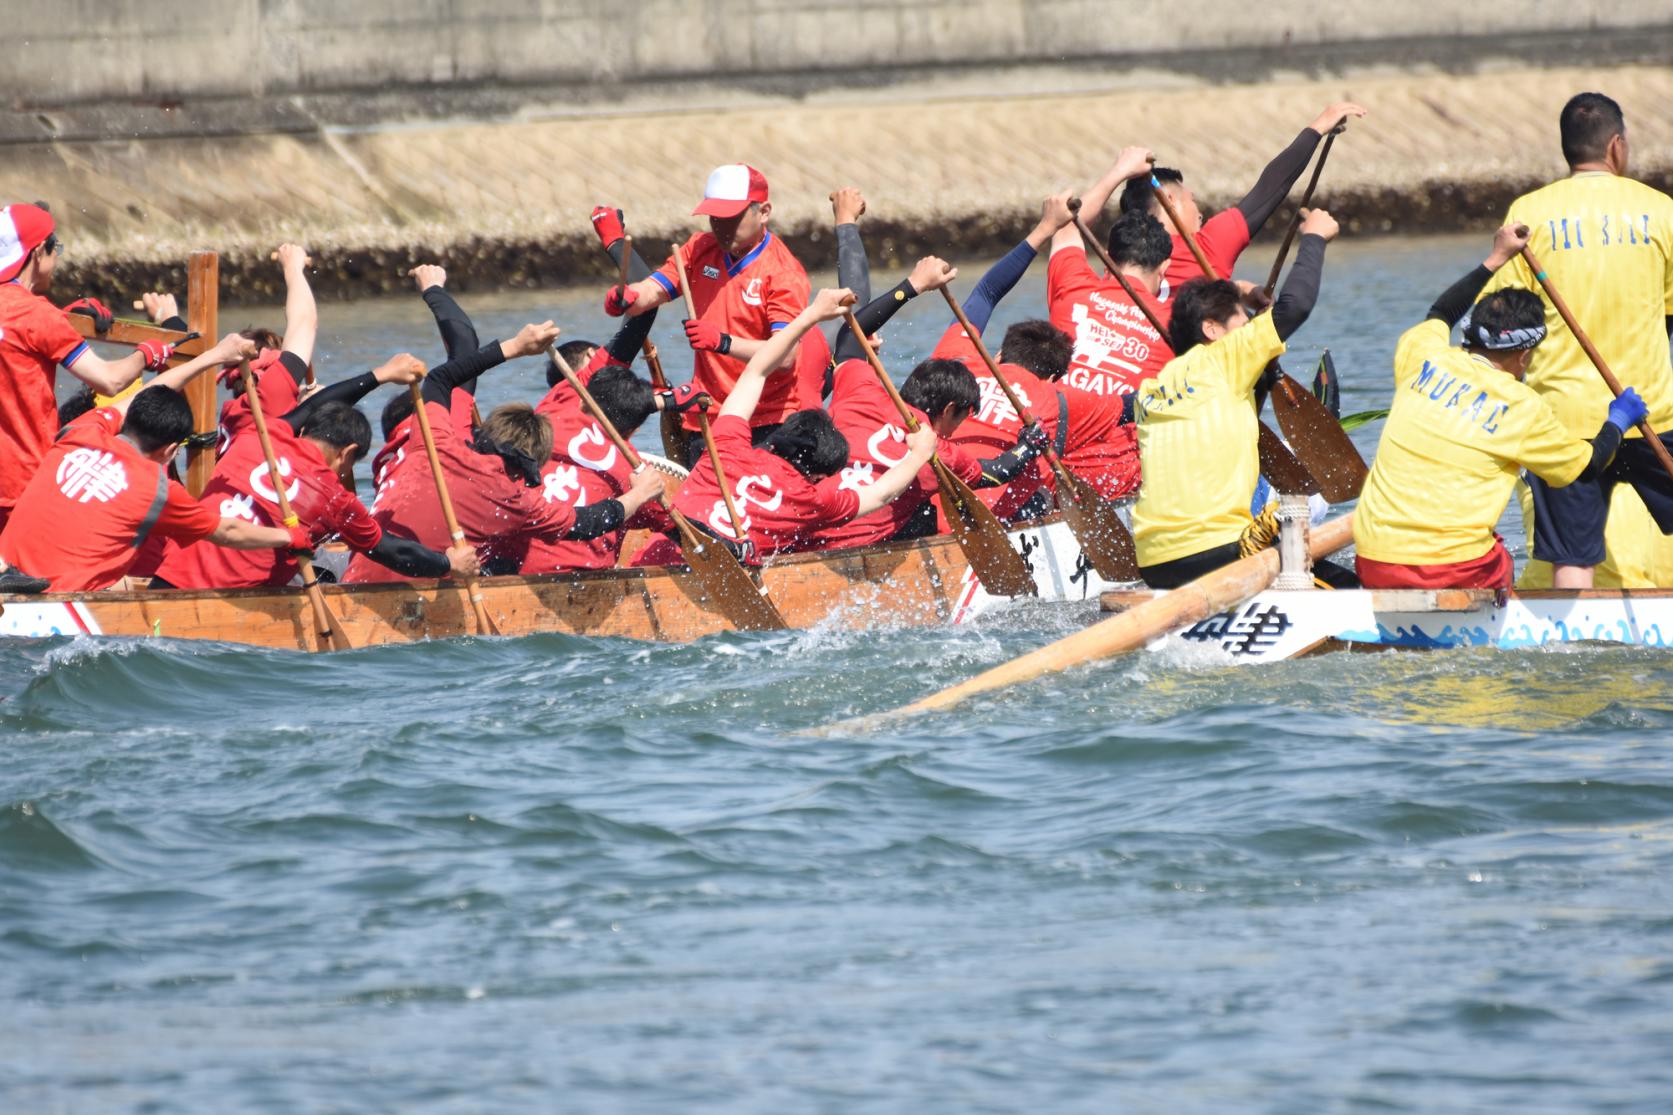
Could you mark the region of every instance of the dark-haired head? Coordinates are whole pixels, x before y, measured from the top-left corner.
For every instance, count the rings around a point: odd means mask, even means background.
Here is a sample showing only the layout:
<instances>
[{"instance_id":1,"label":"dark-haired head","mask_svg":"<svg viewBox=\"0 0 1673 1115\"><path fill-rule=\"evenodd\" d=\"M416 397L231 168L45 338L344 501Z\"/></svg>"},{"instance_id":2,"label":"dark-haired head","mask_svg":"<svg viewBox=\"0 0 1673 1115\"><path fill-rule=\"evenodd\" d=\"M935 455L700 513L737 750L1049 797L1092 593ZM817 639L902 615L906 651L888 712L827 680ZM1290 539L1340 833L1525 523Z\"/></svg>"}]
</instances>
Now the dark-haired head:
<instances>
[{"instance_id":1,"label":"dark-haired head","mask_svg":"<svg viewBox=\"0 0 1673 1115\"><path fill-rule=\"evenodd\" d=\"M1538 295L1524 288L1508 287L1489 294L1474 305L1461 323L1463 347L1468 351L1486 358L1520 379L1524 375L1533 350L1543 341L1546 331L1544 304Z\"/></svg>"},{"instance_id":2,"label":"dark-haired head","mask_svg":"<svg viewBox=\"0 0 1673 1115\"><path fill-rule=\"evenodd\" d=\"M62 429L78 418L95 408L96 402L94 390L89 386L83 386L74 394L59 404L57 412L59 429Z\"/></svg>"},{"instance_id":3,"label":"dark-haired head","mask_svg":"<svg viewBox=\"0 0 1673 1115\"><path fill-rule=\"evenodd\" d=\"M1183 183L1183 174L1178 170L1170 167L1154 166L1149 176L1141 174L1128 180L1124 185L1119 201L1119 208L1122 213L1133 212L1151 212L1156 206L1151 178L1164 185Z\"/></svg>"},{"instance_id":4,"label":"dark-haired head","mask_svg":"<svg viewBox=\"0 0 1673 1115\"><path fill-rule=\"evenodd\" d=\"M296 431L298 436L315 442L322 450L328 466L342 478L346 486L352 485L352 470L355 463L365 452L371 440L370 422L358 409L345 403L330 402L322 404L310 411Z\"/></svg>"},{"instance_id":5,"label":"dark-haired head","mask_svg":"<svg viewBox=\"0 0 1673 1115\"><path fill-rule=\"evenodd\" d=\"M414 414L415 408L410 390L404 390L392 395L383 409L380 420L383 439L386 443L392 436L399 425Z\"/></svg>"},{"instance_id":6,"label":"dark-haired head","mask_svg":"<svg viewBox=\"0 0 1673 1115\"><path fill-rule=\"evenodd\" d=\"M585 340L573 340L558 346L556 350L563 358L572 371L578 371L590 361L599 346L593 342ZM555 361L548 357L546 364L546 381L549 388L557 386L564 378Z\"/></svg>"},{"instance_id":7,"label":"dark-haired head","mask_svg":"<svg viewBox=\"0 0 1673 1115\"><path fill-rule=\"evenodd\" d=\"M932 358L917 364L900 389L904 401L926 414L942 436L948 435L966 418L973 414L980 404L980 394L976 379L965 364L956 360Z\"/></svg>"},{"instance_id":8,"label":"dark-haired head","mask_svg":"<svg viewBox=\"0 0 1673 1115\"><path fill-rule=\"evenodd\" d=\"M160 450L167 450L169 455L194 431L191 407L183 395L167 387L153 385L138 392L129 403L122 430L143 454L154 455Z\"/></svg>"},{"instance_id":9,"label":"dark-haired head","mask_svg":"<svg viewBox=\"0 0 1673 1115\"><path fill-rule=\"evenodd\" d=\"M1562 109L1559 120L1561 145L1565 159L1571 167L1587 164L1611 162L1611 146L1616 146L1618 164L1610 167L1617 175L1626 171L1626 148L1624 116L1618 103L1602 93L1584 92L1573 96Z\"/></svg>"},{"instance_id":10,"label":"dark-haired head","mask_svg":"<svg viewBox=\"0 0 1673 1115\"><path fill-rule=\"evenodd\" d=\"M1014 323L1006 330L1001 347L1002 360L1017 365L1043 379L1057 379L1067 371L1073 352L1073 344L1068 335L1040 318Z\"/></svg>"},{"instance_id":11,"label":"dark-haired head","mask_svg":"<svg viewBox=\"0 0 1673 1115\"><path fill-rule=\"evenodd\" d=\"M240 331L239 335L255 342L260 350L270 349L277 350L282 348L283 342L282 337L270 329L254 325L250 325Z\"/></svg>"},{"instance_id":12,"label":"dark-haired head","mask_svg":"<svg viewBox=\"0 0 1673 1115\"><path fill-rule=\"evenodd\" d=\"M630 368L617 364L612 364L604 367L594 374L587 389L606 416L624 438L629 438L656 409L653 390L649 382L634 375Z\"/></svg>"},{"instance_id":13,"label":"dark-haired head","mask_svg":"<svg viewBox=\"0 0 1673 1115\"><path fill-rule=\"evenodd\" d=\"M1158 276L1170 257L1172 249L1171 238L1159 219L1148 211L1126 211L1121 214L1110 228L1108 235L1108 247L1111 258L1119 267L1130 267L1143 272L1155 272Z\"/></svg>"},{"instance_id":14,"label":"dark-haired head","mask_svg":"<svg viewBox=\"0 0 1673 1115\"><path fill-rule=\"evenodd\" d=\"M1197 345L1211 341L1248 320L1241 293L1231 280L1209 280L1199 277L1184 284L1174 293L1172 315L1169 325L1170 345L1176 354L1182 355ZM1219 328L1210 330L1204 328L1211 323Z\"/></svg>"},{"instance_id":15,"label":"dark-haired head","mask_svg":"<svg viewBox=\"0 0 1673 1115\"><path fill-rule=\"evenodd\" d=\"M810 480L817 480L837 474L849 461L849 448L845 437L837 428L827 412L821 409L804 409L791 414L760 446L784 459Z\"/></svg>"}]
</instances>

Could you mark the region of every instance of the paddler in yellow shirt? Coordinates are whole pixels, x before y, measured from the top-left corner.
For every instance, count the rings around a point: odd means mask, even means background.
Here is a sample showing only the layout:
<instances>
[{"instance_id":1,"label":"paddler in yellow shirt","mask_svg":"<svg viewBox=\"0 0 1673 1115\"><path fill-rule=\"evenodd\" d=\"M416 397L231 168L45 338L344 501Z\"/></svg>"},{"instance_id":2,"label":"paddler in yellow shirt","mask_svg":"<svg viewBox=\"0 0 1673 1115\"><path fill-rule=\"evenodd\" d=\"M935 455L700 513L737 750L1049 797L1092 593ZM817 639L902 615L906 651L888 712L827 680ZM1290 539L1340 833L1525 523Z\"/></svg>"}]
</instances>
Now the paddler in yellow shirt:
<instances>
[{"instance_id":1,"label":"paddler in yellow shirt","mask_svg":"<svg viewBox=\"0 0 1673 1115\"><path fill-rule=\"evenodd\" d=\"M1673 316L1673 197L1626 177L1630 147L1620 105L1600 93L1581 93L1570 99L1559 116L1561 145L1572 174L1514 201L1506 223L1529 225L1533 252L1618 380L1635 388L1649 407L1649 420L1659 433L1673 427L1673 372L1670 368L1669 337ZM1637 431L1629 429L1613 466L1598 477L1556 489L1535 475L1530 484L1535 514L1531 536L1533 557L1552 563L1555 588L1592 588L1594 567L1605 560L1604 532L1613 486L1622 481L1633 485L1663 534L1673 533L1673 484ZM1549 338L1534 354L1527 371L1527 384L1540 393L1572 436L1587 437L1611 397L1608 389L1553 307L1544 305ZM1494 276L1487 291L1510 287L1539 289L1525 262L1518 257Z\"/></svg>"},{"instance_id":2,"label":"paddler in yellow shirt","mask_svg":"<svg viewBox=\"0 0 1673 1115\"><path fill-rule=\"evenodd\" d=\"M1646 407L1631 388L1594 412L1595 435L1589 442L1573 436L1522 377L1547 337L1544 309L1537 295L1521 288L1501 288L1470 307L1475 296L1528 243L1529 227L1511 224L1497 231L1488 258L1437 298L1425 321L1403 333L1394 352L1395 393L1378 450L1355 512L1356 565L1361 584L1369 588L1511 588L1515 563L1493 529L1523 468L1553 491L1598 478L1609 468L1625 432L1643 418ZM1462 316L1462 348L1451 347L1451 329ZM1607 412L1600 429L1595 420Z\"/></svg>"},{"instance_id":3,"label":"paddler in yellow shirt","mask_svg":"<svg viewBox=\"0 0 1673 1115\"><path fill-rule=\"evenodd\" d=\"M1326 243L1337 235L1337 222L1325 211L1317 208L1304 215L1296 261L1280 295L1269 311L1249 316L1239 288L1229 280L1187 282L1175 293L1169 331L1176 357L1135 392L1135 418L1144 476L1133 512L1133 530L1141 576L1153 588L1174 588L1239 558L1241 537L1251 525L1250 501L1259 477L1258 426L1252 389L1270 361L1285 351L1285 341L1306 321L1317 299ZM1331 583L1355 584L1351 572L1320 561L1314 574Z\"/></svg>"}]
</instances>

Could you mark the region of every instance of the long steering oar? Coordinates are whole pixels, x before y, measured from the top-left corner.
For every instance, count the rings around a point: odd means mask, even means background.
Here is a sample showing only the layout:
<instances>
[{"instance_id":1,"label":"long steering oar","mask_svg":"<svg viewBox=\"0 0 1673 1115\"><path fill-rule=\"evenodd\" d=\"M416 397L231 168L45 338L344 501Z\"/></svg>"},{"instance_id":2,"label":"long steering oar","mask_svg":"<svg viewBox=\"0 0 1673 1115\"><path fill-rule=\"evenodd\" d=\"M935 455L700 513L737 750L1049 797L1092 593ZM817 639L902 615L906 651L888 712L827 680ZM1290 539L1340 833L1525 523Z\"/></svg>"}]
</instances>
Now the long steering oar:
<instances>
[{"instance_id":1,"label":"long steering oar","mask_svg":"<svg viewBox=\"0 0 1673 1115\"><path fill-rule=\"evenodd\" d=\"M1351 439L1321 401L1285 374L1281 374L1273 401L1274 412L1297 458L1317 481L1325 497L1333 503L1356 499L1368 475L1368 468ZM1221 278L1202 250L1194 233L1186 227L1158 180L1152 175L1152 186L1158 201L1179 235L1184 239L1205 276L1213 281Z\"/></svg>"},{"instance_id":2,"label":"long steering oar","mask_svg":"<svg viewBox=\"0 0 1673 1115\"><path fill-rule=\"evenodd\" d=\"M665 455L678 464L685 464L687 451L687 435L676 412L665 409L659 414L660 432ZM647 336L642 347L653 388L660 391L669 389L669 384L661 364L657 348ZM620 283L624 291L630 280L629 271L633 250L633 237L624 234L619 268Z\"/></svg>"},{"instance_id":3,"label":"long steering oar","mask_svg":"<svg viewBox=\"0 0 1673 1115\"><path fill-rule=\"evenodd\" d=\"M241 376L253 420L283 524L288 528L299 525L299 520L292 510L266 425L256 383L249 362L241 359ZM316 650L351 650L352 644L325 600L311 557L305 553L295 553L295 558L299 566L304 588L316 622Z\"/></svg>"},{"instance_id":4,"label":"long steering oar","mask_svg":"<svg viewBox=\"0 0 1673 1115\"><path fill-rule=\"evenodd\" d=\"M416 381L410 386L414 407L414 412L423 441L429 465L449 535L455 544L465 542L465 536L459 524L446 482L423 397L421 383ZM479 635L501 635L501 631L486 609L483 594L475 576L464 577L464 589L476 618Z\"/></svg>"},{"instance_id":5,"label":"long steering oar","mask_svg":"<svg viewBox=\"0 0 1673 1115\"><path fill-rule=\"evenodd\" d=\"M1087 560L1104 580L1114 582L1137 581L1140 577L1132 535L1113 508L1085 481L1070 472L1052 448L1047 447L1045 456L1056 477L1059 505ZM947 302L980 356L1024 426L1036 424L1033 417L1001 374L981 337L949 288L944 286L941 290Z\"/></svg>"},{"instance_id":6,"label":"long steering oar","mask_svg":"<svg viewBox=\"0 0 1673 1115\"><path fill-rule=\"evenodd\" d=\"M1015 596L1035 593L1036 585L1024 559L1009 543L1004 528L993 513L936 454L929 462L936 478L946 516L954 537L984 589L995 596ZM899 413L908 432L916 431L920 424L907 406L850 309L846 313L848 328L861 346L867 360Z\"/></svg>"},{"instance_id":7,"label":"long steering oar","mask_svg":"<svg viewBox=\"0 0 1673 1115\"><path fill-rule=\"evenodd\" d=\"M1612 393L1617 397L1623 392L1623 386L1607 365L1604 359L1573 314L1566 302L1551 282L1548 275L1529 248L1523 246L1520 254L1549 299ZM1673 457L1647 419L1638 423L1637 427L1668 474L1673 478Z\"/></svg>"},{"instance_id":8,"label":"long steering oar","mask_svg":"<svg viewBox=\"0 0 1673 1115\"><path fill-rule=\"evenodd\" d=\"M676 510L664 493L658 499L677 527L685 561L702 584L713 606L738 630L760 631L785 629L788 625L732 554L718 540L700 534L683 513ZM642 460L604 413L563 357L554 348L551 352L554 363L613 444L634 470L644 467Z\"/></svg>"},{"instance_id":9,"label":"long steering oar","mask_svg":"<svg viewBox=\"0 0 1673 1115\"><path fill-rule=\"evenodd\" d=\"M912 714L946 709L982 693L1014 685L1092 661L1136 650L1166 633L1237 607L1269 587L1279 572L1279 556L1276 548L1268 547L1076 633L985 672L969 680L889 712L857 718L827 727L823 732L870 728ZM1346 515L1316 527L1309 533L1309 552L1316 560L1352 542L1352 515Z\"/></svg>"},{"instance_id":10,"label":"long steering oar","mask_svg":"<svg viewBox=\"0 0 1673 1115\"><path fill-rule=\"evenodd\" d=\"M1308 183L1305 188L1297 209L1288 225L1285 236L1263 289L1266 295L1270 297L1274 291L1302 220L1302 212L1308 208L1335 139L1346 127L1345 121L1331 130L1326 136Z\"/></svg>"}]
</instances>

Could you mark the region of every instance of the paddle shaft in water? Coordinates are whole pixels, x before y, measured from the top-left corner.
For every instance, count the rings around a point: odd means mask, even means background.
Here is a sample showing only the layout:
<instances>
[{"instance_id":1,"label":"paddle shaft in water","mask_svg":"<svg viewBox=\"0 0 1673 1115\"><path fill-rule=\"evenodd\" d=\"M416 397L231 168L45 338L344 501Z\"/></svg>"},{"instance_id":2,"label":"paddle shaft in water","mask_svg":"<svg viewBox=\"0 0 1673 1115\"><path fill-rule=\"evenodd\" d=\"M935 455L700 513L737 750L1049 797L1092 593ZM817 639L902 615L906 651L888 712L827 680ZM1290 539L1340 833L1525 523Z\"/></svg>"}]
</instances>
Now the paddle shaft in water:
<instances>
[{"instance_id":1,"label":"paddle shaft in water","mask_svg":"<svg viewBox=\"0 0 1673 1115\"><path fill-rule=\"evenodd\" d=\"M419 381L409 385L414 407L414 415L423 441L428 462L449 536L454 544L465 543L465 536L460 526L446 481ZM498 636L501 632L488 613L480 587L475 576L468 576L463 579L466 594L476 618L479 634Z\"/></svg>"},{"instance_id":2,"label":"paddle shaft in water","mask_svg":"<svg viewBox=\"0 0 1673 1115\"><path fill-rule=\"evenodd\" d=\"M1623 387L1574 315L1531 250L1525 246L1521 250L1521 255L1537 281L1612 393L1618 397L1623 391ZM1673 458L1647 420L1638 423L1637 428L1645 438L1665 470L1673 478Z\"/></svg>"}]
</instances>

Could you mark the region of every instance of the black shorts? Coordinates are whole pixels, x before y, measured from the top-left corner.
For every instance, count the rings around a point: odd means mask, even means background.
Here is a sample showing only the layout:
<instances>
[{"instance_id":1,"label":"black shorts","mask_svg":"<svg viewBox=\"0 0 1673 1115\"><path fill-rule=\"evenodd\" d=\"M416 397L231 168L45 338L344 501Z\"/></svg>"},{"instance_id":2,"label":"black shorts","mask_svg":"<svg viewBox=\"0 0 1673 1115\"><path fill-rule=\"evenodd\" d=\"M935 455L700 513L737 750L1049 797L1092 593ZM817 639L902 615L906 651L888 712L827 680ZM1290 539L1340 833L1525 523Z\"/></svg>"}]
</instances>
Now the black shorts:
<instances>
[{"instance_id":1,"label":"black shorts","mask_svg":"<svg viewBox=\"0 0 1673 1115\"><path fill-rule=\"evenodd\" d=\"M1615 484L1628 482L1643 500L1662 534L1673 534L1673 481L1643 437L1624 439L1611 464L1599 477L1556 488L1531 473L1525 473L1535 508L1532 547L1533 558L1558 565L1593 567L1603 563L1606 553L1604 530ZM1665 446L1673 433L1660 436Z\"/></svg>"}]
</instances>

